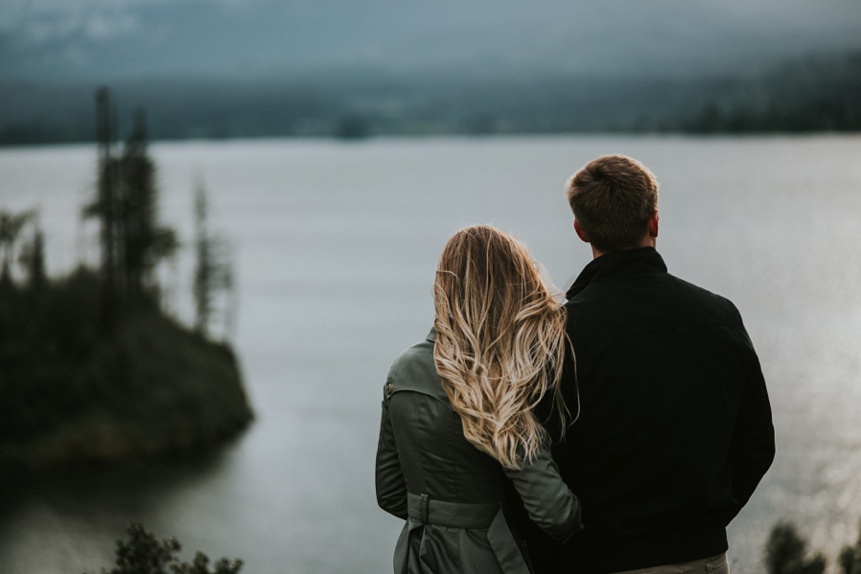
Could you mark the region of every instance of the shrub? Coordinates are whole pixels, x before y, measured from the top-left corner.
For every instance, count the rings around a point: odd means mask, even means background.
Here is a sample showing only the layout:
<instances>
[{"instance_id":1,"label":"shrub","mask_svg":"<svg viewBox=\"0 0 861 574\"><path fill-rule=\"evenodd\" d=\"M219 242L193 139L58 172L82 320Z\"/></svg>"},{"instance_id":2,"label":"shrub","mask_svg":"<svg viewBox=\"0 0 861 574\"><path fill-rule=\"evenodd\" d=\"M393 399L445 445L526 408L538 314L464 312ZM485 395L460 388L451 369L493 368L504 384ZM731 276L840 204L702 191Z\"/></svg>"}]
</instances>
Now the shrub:
<instances>
[{"instance_id":1,"label":"shrub","mask_svg":"<svg viewBox=\"0 0 861 574\"><path fill-rule=\"evenodd\" d=\"M845 546L841 552L838 560L844 574L861 574L861 524L859 524L859 536L854 546Z\"/></svg>"},{"instance_id":2,"label":"shrub","mask_svg":"<svg viewBox=\"0 0 861 574\"><path fill-rule=\"evenodd\" d=\"M132 523L127 530L129 541L118 541L114 568L108 571L102 570L102 574L237 574L242 566L242 561L222 558L213 563L214 570L209 570L209 558L203 552L197 552L192 563L182 562L177 555L182 546L174 537L159 541L139 523Z\"/></svg>"},{"instance_id":3,"label":"shrub","mask_svg":"<svg viewBox=\"0 0 861 574\"><path fill-rule=\"evenodd\" d=\"M807 541L799 535L794 525L787 522L781 522L773 527L766 545L766 567L769 574L823 574L827 564L826 559L820 553L816 553L812 558L807 558Z\"/></svg>"}]
</instances>

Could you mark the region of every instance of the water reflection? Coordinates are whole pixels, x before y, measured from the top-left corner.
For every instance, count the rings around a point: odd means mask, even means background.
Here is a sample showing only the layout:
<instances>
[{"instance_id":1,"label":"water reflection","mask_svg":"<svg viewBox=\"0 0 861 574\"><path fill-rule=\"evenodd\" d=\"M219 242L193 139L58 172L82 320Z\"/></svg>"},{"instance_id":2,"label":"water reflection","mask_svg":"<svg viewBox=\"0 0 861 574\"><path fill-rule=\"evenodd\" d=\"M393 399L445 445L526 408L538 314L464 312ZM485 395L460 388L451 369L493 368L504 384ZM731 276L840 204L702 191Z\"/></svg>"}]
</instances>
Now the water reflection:
<instances>
[{"instance_id":1,"label":"water reflection","mask_svg":"<svg viewBox=\"0 0 861 574\"><path fill-rule=\"evenodd\" d=\"M166 510L223 472L236 446L235 442L217 450L163 458L131 461L120 464L97 464L77 465L50 472L25 474L5 479L0 489L0 561L8 572L32 572L32 554L39 554L41 565L49 571L71 572L88 570L96 571L113 559L114 540L125 537L125 529L130 522L139 522L156 531L156 535L163 538L173 534L163 519ZM32 532L40 532L41 536L33 537Z\"/></svg>"}]
</instances>

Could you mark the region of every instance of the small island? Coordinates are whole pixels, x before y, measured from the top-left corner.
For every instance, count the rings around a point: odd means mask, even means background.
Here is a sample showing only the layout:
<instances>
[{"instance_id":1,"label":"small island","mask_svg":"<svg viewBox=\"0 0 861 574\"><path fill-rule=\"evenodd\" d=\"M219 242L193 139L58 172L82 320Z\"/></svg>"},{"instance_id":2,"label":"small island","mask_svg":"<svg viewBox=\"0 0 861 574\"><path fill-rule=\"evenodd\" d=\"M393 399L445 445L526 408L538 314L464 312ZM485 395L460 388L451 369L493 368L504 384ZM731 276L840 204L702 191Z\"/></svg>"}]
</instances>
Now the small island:
<instances>
[{"instance_id":1,"label":"small island","mask_svg":"<svg viewBox=\"0 0 861 574\"><path fill-rule=\"evenodd\" d=\"M144 116L139 113L121 155L113 151L107 89L98 91L99 162L98 185L93 201L82 212L100 223L101 264L97 270L81 265L64 277L47 277L44 260L44 238L35 212L10 213L0 209L0 403L0 477L81 462L109 462L207 449L237 435L253 418L237 358L227 341L212 338L207 331L215 294L233 287L233 277L216 240L206 232L206 208L204 192L198 189L195 246L197 257L194 294L197 319L195 327L186 327L164 310L155 271L158 263L171 257L180 247L174 231L158 225L155 166L148 154Z\"/></svg>"}]
</instances>

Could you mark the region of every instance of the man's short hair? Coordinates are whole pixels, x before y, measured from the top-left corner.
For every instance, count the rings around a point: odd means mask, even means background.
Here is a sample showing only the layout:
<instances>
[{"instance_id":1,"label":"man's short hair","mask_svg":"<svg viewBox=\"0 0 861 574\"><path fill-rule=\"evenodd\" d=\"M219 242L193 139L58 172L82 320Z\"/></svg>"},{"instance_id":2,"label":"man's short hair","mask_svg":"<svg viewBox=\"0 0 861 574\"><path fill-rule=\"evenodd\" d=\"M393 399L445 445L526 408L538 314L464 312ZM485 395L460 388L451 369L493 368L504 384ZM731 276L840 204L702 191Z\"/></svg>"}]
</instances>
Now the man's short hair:
<instances>
[{"instance_id":1,"label":"man's short hair","mask_svg":"<svg viewBox=\"0 0 861 574\"><path fill-rule=\"evenodd\" d=\"M631 158L619 155L608 155L597 158L586 165L568 181L566 195L580 228L594 247L605 253L636 247L647 230L649 218L657 207L658 197L658 184L654 175L642 164Z\"/></svg>"}]
</instances>

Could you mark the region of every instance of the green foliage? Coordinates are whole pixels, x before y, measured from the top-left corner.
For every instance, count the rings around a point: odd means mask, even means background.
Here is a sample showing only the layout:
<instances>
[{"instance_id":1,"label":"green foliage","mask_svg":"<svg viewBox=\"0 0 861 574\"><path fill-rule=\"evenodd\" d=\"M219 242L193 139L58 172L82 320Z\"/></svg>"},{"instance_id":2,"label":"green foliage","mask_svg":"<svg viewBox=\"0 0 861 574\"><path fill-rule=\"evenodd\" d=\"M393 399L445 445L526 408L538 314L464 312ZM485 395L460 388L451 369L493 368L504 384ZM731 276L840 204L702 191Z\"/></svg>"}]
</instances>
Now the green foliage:
<instances>
[{"instance_id":1,"label":"green foliage","mask_svg":"<svg viewBox=\"0 0 861 574\"><path fill-rule=\"evenodd\" d=\"M158 193L155 181L155 164L148 155L145 117L142 110L135 115L134 127L121 156L115 157L113 150L113 135L108 89L102 88L97 92L99 145L98 189L92 202L83 209L84 217L96 217L100 223L101 270L101 313L104 331L111 333L122 315L132 309L151 304L158 299L159 291L153 277L155 268L161 260L172 255L179 246L173 229L159 226L157 219Z\"/></svg>"},{"instance_id":2,"label":"green foliage","mask_svg":"<svg viewBox=\"0 0 861 574\"><path fill-rule=\"evenodd\" d=\"M798 532L794 524L787 522L780 522L773 527L766 545L766 567L769 574L822 574L828 565L824 556L818 552L814 554L812 558L807 556L807 542ZM843 548L837 560L843 574L861 574L861 524L859 524L859 536L854 545L848 545Z\"/></svg>"},{"instance_id":3,"label":"green foliage","mask_svg":"<svg viewBox=\"0 0 861 574\"><path fill-rule=\"evenodd\" d=\"M229 347L205 340L152 307L127 316L112 336L103 335L99 323L99 276L82 268L67 278L48 281L37 298L30 290L12 284L0 285L0 391L4 398L0 415L0 468L41 466L84 459L105 460L202 448L233 436L252 419L235 356Z\"/></svg>"},{"instance_id":4,"label":"green foliage","mask_svg":"<svg viewBox=\"0 0 861 574\"><path fill-rule=\"evenodd\" d=\"M14 258L17 246L21 238L21 235L26 226L35 218L36 213L33 211L27 211L17 214L0 210L0 280L7 283L11 281L11 263Z\"/></svg>"},{"instance_id":5,"label":"green foliage","mask_svg":"<svg viewBox=\"0 0 861 574\"><path fill-rule=\"evenodd\" d=\"M773 527L766 545L766 567L769 574L823 574L827 565L827 561L819 552L811 558L807 557L807 541L801 537L792 523L782 522Z\"/></svg>"},{"instance_id":6,"label":"green foliage","mask_svg":"<svg viewBox=\"0 0 861 574\"><path fill-rule=\"evenodd\" d=\"M119 161L119 193L123 250L123 265L128 296L133 299L139 298L145 290L153 290L152 273L160 260L173 254L179 245L175 233L172 229L161 227L157 224L158 195L155 183L156 166L148 154L144 111L139 110L135 116L133 133L127 142L122 156Z\"/></svg>"},{"instance_id":7,"label":"green foliage","mask_svg":"<svg viewBox=\"0 0 861 574\"><path fill-rule=\"evenodd\" d=\"M94 275L79 272L61 281L46 283L38 296L34 296L25 289L13 284L5 284L0 289L0 371L3 375L0 385L4 398L2 415L0 419L0 445L6 440L16 440L46 431L53 427L53 422L63 419L89 401L104 377L95 372L96 363L101 363L96 353L97 341L93 317L98 317L97 282ZM102 363L102 368L110 368L108 364Z\"/></svg>"},{"instance_id":8,"label":"green foliage","mask_svg":"<svg viewBox=\"0 0 861 574\"><path fill-rule=\"evenodd\" d=\"M180 543L173 537L159 542L153 534L145 529L141 524L133 523L127 529L129 541L117 541L117 549L115 553L115 567L108 571L102 570L103 574L237 574L243 565L241 560L218 559L213 565L213 571L209 569L210 558L201 552L197 552L193 561L189 563L181 561L177 554L181 549Z\"/></svg>"},{"instance_id":9,"label":"green foliage","mask_svg":"<svg viewBox=\"0 0 861 574\"><path fill-rule=\"evenodd\" d=\"M26 270L30 288L35 292L40 292L44 286L47 278L45 269L44 238L41 228L37 225L30 243L25 244L19 257L19 261Z\"/></svg>"},{"instance_id":10,"label":"green foliage","mask_svg":"<svg viewBox=\"0 0 861 574\"><path fill-rule=\"evenodd\" d=\"M681 130L703 133L743 133L776 132L796 133L816 131L847 132L861 130L861 52L852 52L840 57L825 59L810 58L793 62L765 77L733 82L716 91L725 95L706 104L694 118L681 123Z\"/></svg>"},{"instance_id":11,"label":"green foliage","mask_svg":"<svg viewBox=\"0 0 861 574\"><path fill-rule=\"evenodd\" d=\"M859 525L859 536L854 546L847 545L842 550L838 559L840 565L844 574L861 574L861 522Z\"/></svg>"},{"instance_id":12,"label":"green foliage","mask_svg":"<svg viewBox=\"0 0 861 574\"><path fill-rule=\"evenodd\" d=\"M156 225L155 165L146 153L146 137L142 114L137 117L134 131L121 157L113 157L107 89L98 91L100 137L99 193L83 214L98 217L101 223L102 268L97 272L81 267L65 278L51 279L44 274L44 241L34 212L15 214L0 210L0 396L0 474L86 460L106 461L204 448L235 435L253 418L232 350L184 327L161 311L157 300L159 288L153 276L154 266L178 247L174 232ZM210 253L209 288L232 287L232 273L218 267L219 255L206 235ZM10 262L16 259L25 270L26 282L15 276ZM31 221L35 223L30 244L21 238Z\"/></svg>"}]
</instances>

